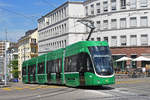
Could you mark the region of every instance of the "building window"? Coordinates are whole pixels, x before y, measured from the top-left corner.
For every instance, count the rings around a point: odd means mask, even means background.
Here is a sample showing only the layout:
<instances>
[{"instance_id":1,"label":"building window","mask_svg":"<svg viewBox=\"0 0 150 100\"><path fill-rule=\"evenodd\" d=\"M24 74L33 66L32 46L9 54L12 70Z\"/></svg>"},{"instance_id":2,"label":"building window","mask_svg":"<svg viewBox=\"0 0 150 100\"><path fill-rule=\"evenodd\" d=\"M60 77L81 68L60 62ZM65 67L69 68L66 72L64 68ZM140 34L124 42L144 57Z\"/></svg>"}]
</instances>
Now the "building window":
<instances>
[{"instance_id":1,"label":"building window","mask_svg":"<svg viewBox=\"0 0 150 100\"><path fill-rule=\"evenodd\" d=\"M92 4L91 7L91 15L94 15L94 4Z\"/></svg>"},{"instance_id":2,"label":"building window","mask_svg":"<svg viewBox=\"0 0 150 100\"><path fill-rule=\"evenodd\" d=\"M120 0L120 8L122 9L126 9L126 0Z\"/></svg>"},{"instance_id":3,"label":"building window","mask_svg":"<svg viewBox=\"0 0 150 100\"><path fill-rule=\"evenodd\" d=\"M121 18L120 21L120 28L126 28L126 18Z\"/></svg>"},{"instance_id":4,"label":"building window","mask_svg":"<svg viewBox=\"0 0 150 100\"><path fill-rule=\"evenodd\" d=\"M86 16L88 16L88 7L87 5L85 9L86 11Z\"/></svg>"},{"instance_id":5,"label":"building window","mask_svg":"<svg viewBox=\"0 0 150 100\"><path fill-rule=\"evenodd\" d=\"M96 27L98 32L100 29L100 21L98 21L96 22L97 26Z\"/></svg>"},{"instance_id":6,"label":"building window","mask_svg":"<svg viewBox=\"0 0 150 100\"><path fill-rule=\"evenodd\" d=\"M130 27L136 27L137 26L137 22L136 17L131 17L130 20Z\"/></svg>"},{"instance_id":7,"label":"building window","mask_svg":"<svg viewBox=\"0 0 150 100\"><path fill-rule=\"evenodd\" d=\"M94 38L91 38L92 41L94 41Z\"/></svg>"},{"instance_id":8,"label":"building window","mask_svg":"<svg viewBox=\"0 0 150 100\"><path fill-rule=\"evenodd\" d=\"M121 36L120 39L121 46L126 46L127 41L126 36Z\"/></svg>"},{"instance_id":9,"label":"building window","mask_svg":"<svg viewBox=\"0 0 150 100\"><path fill-rule=\"evenodd\" d=\"M36 48L34 47L32 47L31 50L32 53L36 53Z\"/></svg>"},{"instance_id":10,"label":"building window","mask_svg":"<svg viewBox=\"0 0 150 100\"><path fill-rule=\"evenodd\" d=\"M105 1L103 3L103 8L104 12L107 12L108 10L108 3L109 2Z\"/></svg>"},{"instance_id":11,"label":"building window","mask_svg":"<svg viewBox=\"0 0 150 100\"><path fill-rule=\"evenodd\" d=\"M112 11L116 10L116 0L111 0L111 9Z\"/></svg>"},{"instance_id":12,"label":"building window","mask_svg":"<svg viewBox=\"0 0 150 100\"><path fill-rule=\"evenodd\" d=\"M140 6L143 7L147 7L148 3L147 0L140 0Z\"/></svg>"},{"instance_id":13,"label":"building window","mask_svg":"<svg viewBox=\"0 0 150 100\"><path fill-rule=\"evenodd\" d=\"M67 16L66 6L64 9L64 17L68 17Z\"/></svg>"},{"instance_id":14,"label":"building window","mask_svg":"<svg viewBox=\"0 0 150 100\"><path fill-rule=\"evenodd\" d=\"M131 35L130 38L130 42L131 46L136 46L137 44L137 36L135 35Z\"/></svg>"},{"instance_id":15,"label":"building window","mask_svg":"<svg viewBox=\"0 0 150 100\"><path fill-rule=\"evenodd\" d=\"M148 25L148 20L147 16L143 16L143 18L142 16L140 21L141 27L147 27Z\"/></svg>"},{"instance_id":16,"label":"building window","mask_svg":"<svg viewBox=\"0 0 150 100\"><path fill-rule=\"evenodd\" d=\"M112 29L116 29L117 27L117 20L115 19L111 19L111 27Z\"/></svg>"},{"instance_id":17,"label":"building window","mask_svg":"<svg viewBox=\"0 0 150 100\"><path fill-rule=\"evenodd\" d=\"M100 14L100 3L98 3L96 4L97 14Z\"/></svg>"},{"instance_id":18,"label":"building window","mask_svg":"<svg viewBox=\"0 0 150 100\"><path fill-rule=\"evenodd\" d=\"M136 9L136 0L130 0L130 9Z\"/></svg>"},{"instance_id":19,"label":"building window","mask_svg":"<svg viewBox=\"0 0 150 100\"><path fill-rule=\"evenodd\" d=\"M148 35L146 33L145 35L141 35L141 45L144 46L144 45L148 45Z\"/></svg>"},{"instance_id":20,"label":"building window","mask_svg":"<svg viewBox=\"0 0 150 100\"><path fill-rule=\"evenodd\" d=\"M90 28L86 26L86 32L89 32L90 29L88 29Z\"/></svg>"},{"instance_id":21,"label":"building window","mask_svg":"<svg viewBox=\"0 0 150 100\"><path fill-rule=\"evenodd\" d=\"M101 41L101 38L99 37L97 37L97 41Z\"/></svg>"},{"instance_id":22,"label":"building window","mask_svg":"<svg viewBox=\"0 0 150 100\"><path fill-rule=\"evenodd\" d=\"M108 37L104 37L104 41L108 42Z\"/></svg>"},{"instance_id":23,"label":"building window","mask_svg":"<svg viewBox=\"0 0 150 100\"><path fill-rule=\"evenodd\" d=\"M104 20L103 23L103 29L108 29L108 20Z\"/></svg>"},{"instance_id":24,"label":"building window","mask_svg":"<svg viewBox=\"0 0 150 100\"><path fill-rule=\"evenodd\" d=\"M36 39L32 38L31 39L31 44L32 42L35 46L36 42Z\"/></svg>"},{"instance_id":25,"label":"building window","mask_svg":"<svg viewBox=\"0 0 150 100\"><path fill-rule=\"evenodd\" d=\"M111 46L117 46L117 37L116 36L112 36L111 39Z\"/></svg>"}]
</instances>

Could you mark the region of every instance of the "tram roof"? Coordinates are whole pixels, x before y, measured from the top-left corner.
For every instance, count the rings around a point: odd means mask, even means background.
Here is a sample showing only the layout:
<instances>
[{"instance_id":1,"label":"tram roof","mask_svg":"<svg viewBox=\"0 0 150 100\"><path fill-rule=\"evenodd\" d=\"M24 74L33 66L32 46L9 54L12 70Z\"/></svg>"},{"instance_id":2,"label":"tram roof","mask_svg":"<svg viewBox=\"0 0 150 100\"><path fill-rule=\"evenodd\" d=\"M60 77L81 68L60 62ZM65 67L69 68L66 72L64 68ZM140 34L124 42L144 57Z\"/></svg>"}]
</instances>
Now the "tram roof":
<instances>
[{"instance_id":1,"label":"tram roof","mask_svg":"<svg viewBox=\"0 0 150 100\"><path fill-rule=\"evenodd\" d=\"M82 46L80 47L84 46L88 47L89 46L108 46L108 43L105 41L81 41L79 42L78 42L74 44L68 46L65 48L71 48L77 46Z\"/></svg>"}]
</instances>

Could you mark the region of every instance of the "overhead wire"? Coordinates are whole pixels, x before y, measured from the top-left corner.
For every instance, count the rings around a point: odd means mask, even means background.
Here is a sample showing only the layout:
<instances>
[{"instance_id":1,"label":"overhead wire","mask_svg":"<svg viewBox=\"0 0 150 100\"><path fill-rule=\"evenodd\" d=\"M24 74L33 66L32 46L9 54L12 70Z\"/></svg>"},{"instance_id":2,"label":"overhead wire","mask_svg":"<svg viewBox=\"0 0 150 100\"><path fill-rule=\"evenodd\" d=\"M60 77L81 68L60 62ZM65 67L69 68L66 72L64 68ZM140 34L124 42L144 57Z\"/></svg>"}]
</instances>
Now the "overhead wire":
<instances>
[{"instance_id":1,"label":"overhead wire","mask_svg":"<svg viewBox=\"0 0 150 100\"><path fill-rule=\"evenodd\" d=\"M21 13L19 13L15 11L11 10L1 7L0 8L1 9L8 12L13 13L13 14L21 16L25 18L34 22L34 20L32 18Z\"/></svg>"}]
</instances>

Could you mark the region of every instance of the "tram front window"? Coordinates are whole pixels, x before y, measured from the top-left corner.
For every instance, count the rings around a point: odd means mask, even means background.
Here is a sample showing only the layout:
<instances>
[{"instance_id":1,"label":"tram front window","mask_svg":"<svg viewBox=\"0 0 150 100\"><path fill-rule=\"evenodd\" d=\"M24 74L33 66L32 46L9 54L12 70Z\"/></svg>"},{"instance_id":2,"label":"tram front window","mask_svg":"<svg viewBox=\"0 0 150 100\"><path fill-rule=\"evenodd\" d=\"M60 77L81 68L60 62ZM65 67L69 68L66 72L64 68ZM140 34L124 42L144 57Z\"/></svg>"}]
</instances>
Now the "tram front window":
<instances>
[{"instance_id":1,"label":"tram front window","mask_svg":"<svg viewBox=\"0 0 150 100\"><path fill-rule=\"evenodd\" d=\"M97 74L105 76L103 75L112 75L113 73L113 66L111 56L111 54L108 46L92 46L94 47L89 47L90 53L91 53L95 68Z\"/></svg>"}]
</instances>

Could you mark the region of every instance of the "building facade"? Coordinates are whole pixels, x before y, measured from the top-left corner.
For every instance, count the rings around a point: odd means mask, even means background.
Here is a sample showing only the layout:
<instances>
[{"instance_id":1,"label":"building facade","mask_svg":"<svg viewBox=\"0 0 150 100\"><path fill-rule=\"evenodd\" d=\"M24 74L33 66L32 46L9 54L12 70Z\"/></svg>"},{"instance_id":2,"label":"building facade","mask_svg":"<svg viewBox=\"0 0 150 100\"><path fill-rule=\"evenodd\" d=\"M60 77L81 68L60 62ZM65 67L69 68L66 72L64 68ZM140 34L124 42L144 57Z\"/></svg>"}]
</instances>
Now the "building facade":
<instances>
[{"instance_id":1,"label":"building facade","mask_svg":"<svg viewBox=\"0 0 150 100\"><path fill-rule=\"evenodd\" d=\"M47 52L52 51L56 49L62 48L75 42L80 41L84 39L85 31L85 27L86 26L76 21L85 17L84 14L84 9L83 2L66 2L54 10L42 17L38 20L38 35L39 39L38 43L39 45L39 49L38 51L40 55Z\"/></svg>"},{"instance_id":2,"label":"building facade","mask_svg":"<svg viewBox=\"0 0 150 100\"><path fill-rule=\"evenodd\" d=\"M101 41L108 41L109 45L111 48L112 53L114 61L115 60L121 58L119 57L127 56L133 58L135 58L139 56L145 56L150 57L150 34L149 36L150 28L150 0L86 0L83 2L67 2L57 8L51 12L44 16L38 20L38 24L39 46L39 51L38 51L40 54L57 49L76 42L79 41L87 39L87 35L90 31L91 30L87 27L86 27L80 23L77 22L78 19L83 19L90 20L94 21L96 27L94 31L91 36L90 40ZM139 67L142 64L138 64Z\"/></svg>"},{"instance_id":3,"label":"building facade","mask_svg":"<svg viewBox=\"0 0 150 100\"><path fill-rule=\"evenodd\" d=\"M91 38L93 40L104 40L108 41L110 46L112 47L121 46L143 46L150 45L150 36L148 35L150 28L150 4L149 6L150 1L148 0L88 0L84 3L85 9L86 18L94 21L95 23L96 28L94 33Z\"/></svg>"},{"instance_id":4,"label":"building facade","mask_svg":"<svg viewBox=\"0 0 150 100\"><path fill-rule=\"evenodd\" d=\"M25 36L21 37L18 41L18 65L19 75L19 79L23 78L21 77L22 71L21 72L22 68L22 65L23 61L30 59L34 57L38 56L38 42L37 42L38 40L37 35L38 35L37 31L37 27L36 29L30 30L25 33Z\"/></svg>"},{"instance_id":5,"label":"building facade","mask_svg":"<svg viewBox=\"0 0 150 100\"><path fill-rule=\"evenodd\" d=\"M10 47L15 44L15 43L7 41L0 41L0 79L4 79L4 67L5 55L5 51L7 51L9 47ZM7 66L9 62L7 52L6 53L6 69L7 67ZM6 72L8 73L8 69Z\"/></svg>"},{"instance_id":6,"label":"building facade","mask_svg":"<svg viewBox=\"0 0 150 100\"><path fill-rule=\"evenodd\" d=\"M14 78L11 72L13 69L11 63L13 60L16 60L17 62L18 58L18 48L17 43L13 43L13 45L11 45L8 49L6 53L7 55L7 62L9 63L6 65L10 67L7 68L8 74L8 80L13 79Z\"/></svg>"},{"instance_id":7,"label":"building facade","mask_svg":"<svg viewBox=\"0 0 150 100\"><path fill-rule=\"evenodd\" d=\"M133 58L135 58L139 56L145 56L150 57L150 33L149 35L150 29L150 0L86 0L84 3L86 19L93 20L95 23L96 28L94 32L91 37L91 40L102 41L108 41L109 45L110 45L113 56L115 60L123 56L127 56ZM89 30L87 27L86 29L87 33ZM142 65L137 65L140 66Z\"/></svg>"}]
</instances>

